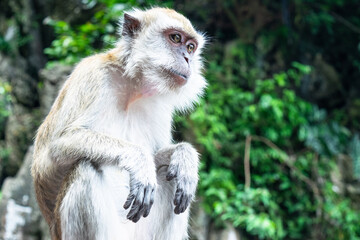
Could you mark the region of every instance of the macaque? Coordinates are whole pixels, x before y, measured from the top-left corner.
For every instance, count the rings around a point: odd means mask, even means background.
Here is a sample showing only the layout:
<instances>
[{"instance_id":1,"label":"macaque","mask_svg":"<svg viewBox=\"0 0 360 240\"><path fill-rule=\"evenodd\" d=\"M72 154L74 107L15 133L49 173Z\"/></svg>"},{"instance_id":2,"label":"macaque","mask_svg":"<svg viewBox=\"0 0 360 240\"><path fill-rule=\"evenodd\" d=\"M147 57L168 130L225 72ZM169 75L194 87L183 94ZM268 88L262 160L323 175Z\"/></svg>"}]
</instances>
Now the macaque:
<instances>
[{"instance_id":1,"label":"macaque","mask_svg":"<svg viewBox=\"0 0 360 240\"><path fill-rule=\"evenodd\" d=\"M125 13L120 28L121 37L115 48L103 53L85 58L78 64L63 86L48 115L37 132L32 170L37 200L43 215L49 225L52 239L73 240L97 239L102 240L128 239L145 240L180 240L188 238L187 230L190 205L194 198L198 180L198 169L199 157L197 151L188 143L173 143L171 134L172 120L175 111L181 112L192 108L202 94L207 84L202 74L201 51L205 43L205 37L194 29L189 20L174 10L163 8L153 8L145 11L135 9Z\"/></svg>"}]
</instances>

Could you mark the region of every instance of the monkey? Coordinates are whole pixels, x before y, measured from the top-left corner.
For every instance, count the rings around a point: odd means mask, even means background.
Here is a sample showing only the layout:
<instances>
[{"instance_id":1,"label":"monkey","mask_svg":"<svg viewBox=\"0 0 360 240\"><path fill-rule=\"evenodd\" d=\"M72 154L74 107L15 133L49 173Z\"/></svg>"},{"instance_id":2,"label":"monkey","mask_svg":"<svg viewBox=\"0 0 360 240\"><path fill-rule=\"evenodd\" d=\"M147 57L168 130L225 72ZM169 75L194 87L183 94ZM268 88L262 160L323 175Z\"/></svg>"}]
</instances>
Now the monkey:
<instances>
[{"instance_id":1,"label":"monkey","mask_svg":"<svg viewBox=\"0 0 360 240\"><path fill-rule=\"evenodd\" d=\"M194 199L198 181L199 155L195 148L187 142L174 143L172 136L173 117L176 112L182 113L191 110L201 97L207 85L203 72L202 50L206 42L205 35L196 30L186 17L172 9L155 7L147 10L133 9L124 13L119 30L120 38L114 48L83 59L77 65L64 84L44 121L39 128L35 137L33 161L31 169L38 205L49 227L52 239L59 240L79 239L179 240L188 239L188 230L189 208Z\"/></svg>"}]
</instances>

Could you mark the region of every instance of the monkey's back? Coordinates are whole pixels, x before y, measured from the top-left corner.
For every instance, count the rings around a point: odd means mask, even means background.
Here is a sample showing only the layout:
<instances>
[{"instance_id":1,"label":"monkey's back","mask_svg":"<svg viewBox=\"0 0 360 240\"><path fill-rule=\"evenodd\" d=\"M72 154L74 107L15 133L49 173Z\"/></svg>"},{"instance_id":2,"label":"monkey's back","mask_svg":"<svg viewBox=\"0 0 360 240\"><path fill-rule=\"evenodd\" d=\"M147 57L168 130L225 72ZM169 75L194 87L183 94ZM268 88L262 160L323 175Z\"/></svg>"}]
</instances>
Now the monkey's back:
<instances>
[{"instance_id":1,"label":"monkey's back","mask_svg":"<svg viewBox=\"0 0 360 240\"><path fill-rule=\"evenodd\" d=\"M55 168L56 160L50 153L50 147L53 141L56 141L64 132L69 127L82 115L95 99L91 100L92 96L88 93L92 91L94 94L98 94L101 79L92 73L96 69L101 67L101 63L96 56L92 56L81 61L66 81L63 86L53 104L49 113L39 128L35 137L33 161L31 168L32 175L34 180L35 191L39 206L47 222L51 225L54 218L54 212L57 198L63 186L64 178L69 175L71 166L62 166L58 164ZM75 92L74 89L82 89L79 92ZM80 70L85 68L89 71ZM90 104L83 104L88 101Z\"/></svg>"}]
</instances>

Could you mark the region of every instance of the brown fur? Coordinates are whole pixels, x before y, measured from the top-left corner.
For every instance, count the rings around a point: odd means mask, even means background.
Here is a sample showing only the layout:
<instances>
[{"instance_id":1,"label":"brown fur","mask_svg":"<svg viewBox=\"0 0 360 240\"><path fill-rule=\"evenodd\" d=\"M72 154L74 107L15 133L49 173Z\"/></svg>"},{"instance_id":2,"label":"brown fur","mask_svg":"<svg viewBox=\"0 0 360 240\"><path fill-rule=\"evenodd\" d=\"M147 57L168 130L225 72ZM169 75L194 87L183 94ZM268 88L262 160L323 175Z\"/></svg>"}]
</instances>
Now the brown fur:
<instances>
[{"instance_id":1,"label":"brown fur","mask_svg":"<svg viewBox=\"0 0 360 240\"><path fill-rule=\"evenodd\" d=\"M183 24L183 27L184 31L191 35L193 37L197 36L198 35L194 29L190 21L182 15L178 13L174 10L166 8L152 8L146 12L145 19L145 24L151 24L154 20L158 18L159 11L167 15L171 18L175 19L179 21Z\"/></svg>"}]
</instances>

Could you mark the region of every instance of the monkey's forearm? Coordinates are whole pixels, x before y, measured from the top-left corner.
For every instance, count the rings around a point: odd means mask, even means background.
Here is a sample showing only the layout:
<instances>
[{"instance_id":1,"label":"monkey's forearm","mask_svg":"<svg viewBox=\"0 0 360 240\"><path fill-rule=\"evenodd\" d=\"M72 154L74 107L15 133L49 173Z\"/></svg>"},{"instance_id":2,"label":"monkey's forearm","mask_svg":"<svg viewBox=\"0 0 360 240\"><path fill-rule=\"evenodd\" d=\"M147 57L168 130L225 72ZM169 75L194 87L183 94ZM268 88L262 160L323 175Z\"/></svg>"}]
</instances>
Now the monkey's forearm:
<instances>
[{"instance_id":1,"label":"monkey's forearm","mask_svg":"<svg viewBox=\"0 0 360 240\"><path fill-rule=\"evenodd\" d=\"M172 144L159 150L155 155L155 163L157 170L164 166L169 166L171 159L171 157L174 152L176 148L177 144Z\"/></svg>"},{"instance_id":2,"label":"monkey's forearm","mask_svg":"<svg viewBox=\"0 0 360 240\"><path fill-rule=\"evenodd\" d=\"M190 144L186 143L180 143L175 145L169 145L169 146L159 150L155 155L155 160L157 171L162 171L162 166L167 166L166 180L169 181L174 180L176 184L176 190L174 198L174 203L175 207L174 211L177 215L185 211L194 197L198 180L198 162L199 164L198 154L194 148Z\"/></svg>"},{"instance_id":3,"label":"monkey's forearm","mask_svg":"<svg viewBox=\"0 0 360 240\"><path fill-rule=\"evenodd\" d=\"M176 153L177 157L181 158L185 161L187 160L186 159L190 157L190 159L194 161L188 161L188 164L193 165L193 167L197 168L198 162L198 155L196 151L191 145L191 144L184 142L176 144L172 144L160 149L155 155L155 162L157 169L163 166L168 166L170 163L174 153Z\"/></svg>"},{"instance_id":4,"label":"monkey's forearm","mask_svg":"<svg viewBox=\"0 0 360 240\"><path fill-rule=\"evenodd\" d=\"M156 175L155 166L152 155L146 152L145 149L127 142L119 140L85 128L77 128L66 132L60 138L53 142L50 148L51 156L58 166L63 164L66 165L73 164L77 161L82 160L93 162L101 166L105 164L118 166L128 171L130 175L130 192L124 206L125 209L131 208L127 216L127 218L135 222L139 220L141 216L147 216L154 201L154 194L156 186ZM59 166L57 169L61 169Z\"/></svg>"},{"instance_id":5,"label":"monkey's forearm","mask_svg":"<svg viewBox=\"0 0 360 240\"><path fill-rule=\"evenodd\" d=\"M51 158L55 161L56 164L63 165L72 165L79 160L86 160L94 162L98 164L103 164L116 165L124 168L127 170L131 170L143 162L148 160L152 162L150 154L145 154L144 150L140 147L124 141L107 136L89 129L81 128L77 128L68 131L55 141L53 141L50 147Z\"/></svg>"}]
</instances>

